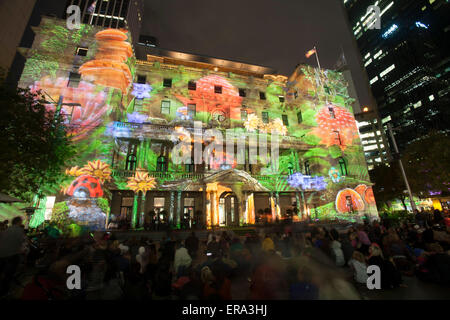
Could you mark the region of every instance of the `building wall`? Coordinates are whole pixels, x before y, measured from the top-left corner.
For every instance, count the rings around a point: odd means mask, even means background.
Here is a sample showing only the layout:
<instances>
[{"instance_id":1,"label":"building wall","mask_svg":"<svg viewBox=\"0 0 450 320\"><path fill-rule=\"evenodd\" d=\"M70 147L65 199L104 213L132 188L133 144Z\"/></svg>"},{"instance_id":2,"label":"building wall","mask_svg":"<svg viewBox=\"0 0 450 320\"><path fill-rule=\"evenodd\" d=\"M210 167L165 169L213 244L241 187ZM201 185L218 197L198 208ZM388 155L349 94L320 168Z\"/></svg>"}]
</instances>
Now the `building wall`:
<instances>
[{"instance_id":1,"label":"building wall","mask_svg":"<svg viewBox=\"0 0 450 320\"><path fill-rule=\"evenodd\" d=\"M282 217L290 207L297 206L299 219L307 217L353 219L367 215L376 217L377 213L361 142L352 109L353 100L348 94L346 81L341 73L329 70L319 70L301 64L290 77L260 74L252 76L240 74L239 70L227 73L213 70L197 63L161 63L156 56L146 61L136 61L129 42L130 36L122 31L84 25L80 30L68 31L61 20L45 18L36 30L38 34L32 48L27 54L28 59L20 86L44 90L53 101L62 101L62 113L66 115L69 132L77 149L77 155L66 172L66 181L51 193L57 196L55 206L68 206L71 214L80 215L91 209L100 220L101 212L116 215L121 200L115 196L121 189L134 191L132 213L134 221L152 209L152 200L159 191L166 195L165 209L177 226L182 222L181 204L187 193L194 193L207 225L219 224L220 199L228 193L238 198L239 224L254 223L260 204L255 202L261 194L268 195L273 218ZM210 128L234 136L235 142L244 141L247 155L255 144L249 137L261 138L265 132L269 132L266 138L279 144L279 156L264 162L260 152L257 163L246 162L242 164L231 161L224 165L217 159L208 164L192 166L174 163L174 146L191 139L195 120L201 124L204 148L214 142L205 136ZM215 156L230 161L230 151L216 148ZM196 84L195 90L189 90L189 81ZM145 207L141 198L140 194L146 194Z\"/></svg>"},{"instance_id":2,"label":"building wall","mask_svg":"<svg viewBox=\"0 0 450 320\"><path fill-rule=\"evenodd\" d=\"M36 0L18 0L16 1L2 1L0 4L0 22L1 26L0 31L0 46L2 49L0 53L0 67L8 71L12 63L26 26L33 10Z\"/></svg>"}]
</instances>

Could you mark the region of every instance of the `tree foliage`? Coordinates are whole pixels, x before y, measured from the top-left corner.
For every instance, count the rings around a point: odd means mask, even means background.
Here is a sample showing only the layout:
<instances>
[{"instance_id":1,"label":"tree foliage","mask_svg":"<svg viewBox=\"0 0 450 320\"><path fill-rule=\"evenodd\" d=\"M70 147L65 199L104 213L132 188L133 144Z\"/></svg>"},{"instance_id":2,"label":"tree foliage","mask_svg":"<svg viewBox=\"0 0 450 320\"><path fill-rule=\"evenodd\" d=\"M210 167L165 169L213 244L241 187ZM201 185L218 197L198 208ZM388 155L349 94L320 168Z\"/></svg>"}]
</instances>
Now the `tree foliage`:
<instances>
[{"instance_id":1,"label":"tree foliage","mask_svg":"<svg viewBox=\"0 0 450 320\"><path fill-rule=\"evenodd\" d=\"M403 161L410 185L414 192L420 194L422 191L424 195L429 195L429 191L442 191L447 192L450 187L450 172L449 168L450 160L450 137L448 133L436 132L431 133L411 143L406 149L403 155Z\"/></svg>"},{"instance_id":2,"label":"tree foliage","mask_svg":"<svg viewBox=\"0 0 450 320\"><path fill-rule=\"evenodd\" d=\"M44 104L44 98L40 93L36 94L27 89L11 89L4 82L0 81L0 128L2 128L2 139L0 139L0 191L30 201L34 194L39 192L45 195L45 190L57 188L60 183L64 178L63 169L68 161L74 154L74 148L66 134L66 128L60 116L56 116L55 112L47 109Z\"/></svg>"},{"instance_id":3,"label":"tree foliage","mask_svg":"<svg viewBox=\"0 0 450 320\"><path fill-rule=\"evenodd\" d=\"M407 189L402 176L400 168L398 162L394 162L389 165L381 164L375 167L371 172L371 180L375 183L373 187L374 195L379 207L381 208L383 203L387 205L389 201L396 199L401 199L406 211L406 202L405 204L406 195L405 190Z\"/></svg>"}]
</instances>

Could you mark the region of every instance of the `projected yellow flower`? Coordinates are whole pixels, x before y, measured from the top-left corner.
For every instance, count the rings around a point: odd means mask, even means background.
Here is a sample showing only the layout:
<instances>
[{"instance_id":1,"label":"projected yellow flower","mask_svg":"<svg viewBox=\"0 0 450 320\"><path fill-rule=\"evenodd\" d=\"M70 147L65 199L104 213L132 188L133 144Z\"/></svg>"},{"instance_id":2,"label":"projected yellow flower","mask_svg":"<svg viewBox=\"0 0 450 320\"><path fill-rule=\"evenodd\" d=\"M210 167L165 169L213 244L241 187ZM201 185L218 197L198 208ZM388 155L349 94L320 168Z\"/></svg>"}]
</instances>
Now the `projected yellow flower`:
<instances>
[{"instance_id":1,"label":"projected yellow flower","mask_svg":"<svg viewBox=\"0 0 450 320\"><path fill-rule=\"evenodd\" d=\"M249 114L247 120L244 124L244 125L247 130L247 131L252 132L259 128L260 122L256 114Z\"/></svg>"},{"instance_id":2,"label":"projected yellow flower","mask_svg":"<svg viewBox=\"0 0 450 320\"><path fill-rule=\"evenodd\" d=\"M80 176L84 174L83 168L78 168L80 167L76 166L69 169L66 169L65 173L67 174L65 175L73 176L77 177Z\"/></svg>"},{"instance_id":3,"label":"projected yellow flower","mask_svg":"<svg viewBox=\"0 0 450 320\"><path fill-rule=\"evenodd\" d=\"M280 118L275 118L271 124L271 130L268 131L274 131L283 136L287 134L287 129L283 122Z\"/></svg>"},{"instance_id":4,"label":"projected yellow flower","mask_svg":"<svg viewBox=\"0 0 450 320\"><path fill-rule=\"evenodd\" d=\"M260 123L258 128L260 133L270 133L271 131L271 124L268 123L264 123L262 122Z\"/></svg>"},{"instance_id":5,"label":"projected yellow flower","mask_svg":"<svg viewBox=\"0 0 450 320\"><path fill-rule=\"evenodd\" d=\"M88 164L86 165L82 168L83 174L86 174L94 177L98 179L102 184L105 180L106 181L111 179L111 173L112 173L110 168L109 165L99 160L94 160L96 161L88 161Z\"/></svg>"},{"instance_id":6,"label":"projected yellow flower","mask_svg":"<svg viewBox=\"0 0 450 320\"><path fill-rule=\"evenodd\" d=\"M141 191L145 194L148 191L154 188L155 188L156 184L155 178L148 176L148 172L143 171L143 169L137 169L136 172L135 176L131 177L128 178L128 180L127 187L136 193L140 191Z\"/></svg>"}]
</instances>

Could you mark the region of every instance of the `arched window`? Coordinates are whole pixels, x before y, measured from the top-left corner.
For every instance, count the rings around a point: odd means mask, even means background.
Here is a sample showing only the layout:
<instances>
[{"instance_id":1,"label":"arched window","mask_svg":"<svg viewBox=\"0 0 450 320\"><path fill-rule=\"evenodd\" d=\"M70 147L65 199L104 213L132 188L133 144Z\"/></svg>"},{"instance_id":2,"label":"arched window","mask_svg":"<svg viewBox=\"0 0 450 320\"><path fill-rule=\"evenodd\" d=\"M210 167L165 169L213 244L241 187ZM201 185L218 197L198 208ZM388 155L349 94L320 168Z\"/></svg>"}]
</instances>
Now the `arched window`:
<instances>
[{"instance_id":1,"label":"arched window","mask_svg":"<svg viewBox=\"0 0 450 320\"><path fill-rule=\"evenodd\" d=\"M127 156L126 161L125 170L132 171L134 171L136 168L137 157L134 155L132 154Z\"/></svg>"},{"instance_id":2,"label":"arched window","mask_svg":"<svg viewBox=\"0 0 450 320\"><path fill-rule=\"evenodd\" d=\"M292 175L294 172L293 168L293 164L292 163L288 163L288 175Z\"/></svg>"},{"instance_id":3,"label":"arched window","mask_svg":"<svg viewBox=\"0 0 450 320\"><path fill-rule=\"evenodd\" d=\"M164 172L167 171L167 165L166 158L162 155L157 158L157 166L156 171L160 172Z\"/></svg>"},{"instance_id":4,"label":"arched window","mask_svg":"<svg viewBox=\"0 0 450 320\"><path fill-rule=\"evenodd\" d=\"M348 172L347 171L347 167L346 162L344 158L340 157L339 159L339 163L340 171L342 176L347 176Z\"/></svg>"},{"instance_id":5,"label":"arched window","mask_svg":"<svg viewBox=\"0 0 450 320\"><path fill-rule=\"evenodd\" d=\"M310 164L308 160L307 159L304 163L304 167L305 175L311 175L310 166Z\"/></svg>"}]
</instances>

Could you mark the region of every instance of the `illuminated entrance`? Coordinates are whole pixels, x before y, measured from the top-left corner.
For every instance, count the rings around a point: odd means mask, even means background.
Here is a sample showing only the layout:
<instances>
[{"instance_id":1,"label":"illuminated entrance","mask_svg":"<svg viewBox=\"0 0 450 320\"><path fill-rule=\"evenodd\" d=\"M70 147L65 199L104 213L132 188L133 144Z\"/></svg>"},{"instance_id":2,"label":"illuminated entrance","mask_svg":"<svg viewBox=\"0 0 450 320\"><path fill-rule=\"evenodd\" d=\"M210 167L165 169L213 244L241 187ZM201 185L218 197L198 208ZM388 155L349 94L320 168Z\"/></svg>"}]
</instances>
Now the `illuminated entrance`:
<instances>
[{"instance_id":1,"label":"illuminated entrance","mask_svg":"<svg viewBox=\"0 0 450 320\"><path fill-rule=\"evenodd\" d=\"M223 192L220 197L219 202L219 226L230 226L237 225L239 221L238 216L239 218L239 209L238 202L237 198L235 194L231 192Z\"/></svg>"}]
</instances>

